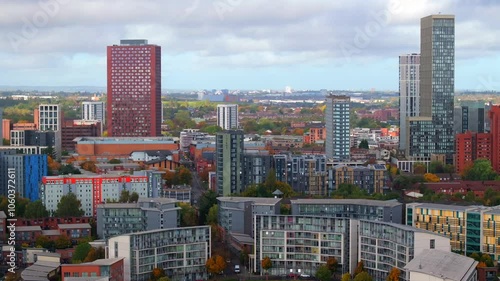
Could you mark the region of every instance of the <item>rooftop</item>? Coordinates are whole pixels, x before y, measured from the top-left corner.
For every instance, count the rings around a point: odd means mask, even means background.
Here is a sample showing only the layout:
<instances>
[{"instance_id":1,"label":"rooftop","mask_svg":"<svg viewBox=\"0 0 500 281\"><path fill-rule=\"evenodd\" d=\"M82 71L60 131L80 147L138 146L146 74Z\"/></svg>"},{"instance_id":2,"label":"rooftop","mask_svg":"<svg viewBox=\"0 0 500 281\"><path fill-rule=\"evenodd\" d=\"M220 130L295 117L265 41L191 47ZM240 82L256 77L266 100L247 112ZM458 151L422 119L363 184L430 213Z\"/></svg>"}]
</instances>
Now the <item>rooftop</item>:
<instances>
[{"instance_id":1,"label":"rooftop","mask_svg":"<svg viewBox=\"0 0 500 281\"><path fill-rule=\"evenodd\" d=\"M22 232L23 231L41 231L41 227L39 226L17 226L16 229L16 231Z\"/></svg>"},{"instance_id":2,"label":"rooftop","mask_svg":"<svg viewBox=\"0 0 500 281\"><path fill-rule=\"evenodd\" d=\"M400 206L403 204L394 200L386 201L375 200L365 199L295 199L291 200L291 204L335 204L339 205L343 204L364 205L374 206L387 207L393 207Z\"/></svg>"},{"instance_id":3,"label":"rooftop","mask_svg":"<svg viewBox=\"0 0 500 281\"><path fill-rule=\"evenodd\" d=\"M91 228L90 224L86 223L82 223L78 224L58 224L58 228L61 229L72 229L89 228L89 229Z\"/></svg>"},{"instance_id":4,"label":"rooftop","mask_svg":"<svg viewBox=\"0 0 500 281\"><path fill-rule=\"evenodd\" d=\"M78 137L73 140L79 144L83 143L104 144L127 144L148 143L167 143L169 144L178 143L179 138L175 137Z\"/></svg>"},{"instance_id":5,"label":"rooftop","mask_svg":"<svg viewBox=\"0 0 500 281\"><path fill-rule=\"evenodd\" d=\"M48 279L47 277L49 273L56 270L60 265L60 263L49 262L45 261L37 261L31 266L30 266L24 270L23 270L21 274L22 280L29 281L37 281L42 280L47 281Z\"/></svg>"},{"instance_id":6,"label":"rooftop","mask_svg":"<svg viewBox=\"0 0 500 281\"><path fill-rule=\"evenodd\" d=\"M123 256L122 258L118 258L102 259L98 259L92 262L83 263L77 264L72 264L62 265L63 267L66 266L72 267L77 266L99 265L104 266L109 266L114 264L119 261L124 259Z\"/></svg>"},{"instance_id":7,"label":"rooftop","mask_svg":"<svg viewBox=\"0 0 500 281\"><path fill-rule=\"evenodd\" d=\"M480 207L481 206L471 206L451 205L446 204L426 203L408 203L407 206L414 206L418 208L436 209L441 210L463 211L465 211L473 209Z\"/></svg>"},{"instance_id":8,"label":"rooftop","mask_svg":"<svg viewBox=\"0 0 500 281\"><path fill-rule=\"evenodd\" d=\"M282 198L272 198L252 197L218 197L217 199L222 202L248 202L250 201L255 203L253 204L266 205L274 205L278 203L281 199Z\"/></svg>"},{"instance_id":9,"label":"rooftop","mask_svg":"<svg viewBox=\"0 0 500 281\"><path fill-rule=\"evenodd\" d=\"M424 249L421 254L409 262L404 268L412 272L417 272L437 277L441 279L458 281L463 280L468 277L470 272L474 271L478 262L471 258L450 252L433 249Z\"/></svg>"}]
</instances>

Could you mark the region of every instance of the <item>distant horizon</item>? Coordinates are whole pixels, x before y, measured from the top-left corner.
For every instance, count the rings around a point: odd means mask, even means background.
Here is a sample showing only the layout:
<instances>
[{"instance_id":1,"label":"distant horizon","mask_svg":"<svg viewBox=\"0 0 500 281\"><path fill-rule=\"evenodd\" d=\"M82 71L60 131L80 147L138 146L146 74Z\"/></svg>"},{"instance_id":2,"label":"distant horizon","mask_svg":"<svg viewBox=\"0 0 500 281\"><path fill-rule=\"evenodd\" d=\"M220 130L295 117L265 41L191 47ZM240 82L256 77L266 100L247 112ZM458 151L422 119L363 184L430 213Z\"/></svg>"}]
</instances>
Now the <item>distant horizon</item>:
<instances>
[{"instance_id":1,"label":"distant horizon","mask_svg":"<svg viewBox=\"0 0 500 281\"><path fill-rule=\"evenodd\" d=\"M496 71L500 63L500 23L497 19L500 12L500 1L431 1L377 0L373 1L347 0L334 1L322 0L300 1L296 0L208 1L191 0L185 1L149 1L145 4L138 1L122 0L118 6L104 0L89 5L87 1L24 1L4 0L2 4L2 22L0 32L4 39L0 41L0 85L26 86L39 88L70 87L101 87L107 83L107 46L119 44L122 39L142 38L162 48L162 88L186 91L201 89L255 89L280 91L288 86L294 89L349 89L353 91L399 91L399 55L420 52L420 18L435 14L450 14L455 16L455 89L468 89L472 91L500 91L500 72Z\"/></svg>"}]
</instances>

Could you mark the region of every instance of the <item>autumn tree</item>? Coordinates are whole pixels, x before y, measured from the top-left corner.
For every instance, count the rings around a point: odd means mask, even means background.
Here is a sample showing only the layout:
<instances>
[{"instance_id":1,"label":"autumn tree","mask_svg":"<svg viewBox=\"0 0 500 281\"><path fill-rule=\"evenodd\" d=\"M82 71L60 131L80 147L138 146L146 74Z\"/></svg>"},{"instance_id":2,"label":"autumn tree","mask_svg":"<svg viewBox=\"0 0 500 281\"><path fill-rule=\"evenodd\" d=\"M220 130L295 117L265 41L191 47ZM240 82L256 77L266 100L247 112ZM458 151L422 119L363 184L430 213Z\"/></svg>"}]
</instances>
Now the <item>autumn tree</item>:
<instances>
[{"instance_id":1,"label":"autumn tree","mask_svg":"<svg viewBox=\"0 0 500 281\"><path fill-rule=\"evenodd\" d=\"M37 247L41 247L47 249L51 249L55 247L55 243L51 239L44 235L39 235L35 240L35 246Z\"/></svg>"},{"instance_id":2,"label":"autumn tree","mask_svg":"<svg viewBox=\"0 0 500 281\"><path fill-rule=\"evenodd\" d=\"M80 167L85 170L88 171L95 173L97 172L97 168L96 163L95 161L83 161L85 162L81 163Z\"/></svg>"},{"instance_id":3,"label":"autumn tree","mask_svg":"<svg viewBox=\"0 0 500 281\"><path fill-rule=\"evenodd\" d=\"M335 257L329 257L326 263L327 266L329 270L333 273L337 272L338 262Z\"/></svg>"},{"instance_id":4,"label":"autumn tree","mask_svg":"<svg viewBox=\"0 0 500 281\"><path fill-rule=\"evenodd\" d=\"M365 271L364 266L364 265L363 261L359 261L355 270L354 273L353 277L355 278L359 273L360 275L360 273Z\"/></svg>"},{"instance_id":5,"label":"autumn tree","mask_svg":"<svg viewBox=\"0 0 500 281\"><path fill-rule=\"evenodd\" d=\"M399 281L399 279L401 272L397 267L393 267L389 273L386 279L388 281Z\"/></svg>"},{"instance_id":6,"label":"autumn tree","mask_svg":"<svg viewBox=\"0 0 500 281\"><path fill-rule=\"evenodd\" d=\"M440 180L440 179L436 174L430 173L425 173L423 177L426 182L439 182Z\"/></svg>"},{"instance_id":7,"label":"autumn tree","mask_svg":"<svg viewBox=\"0 0 500 281\"><path fill-rule=\"evenodd\" d=\"M264 270L266 270L266 280L268 280L268 272L270 268L271 270L272 266L272 262L270 258L266 256L266 258L265 256L263 260L262 258L261 265Z\"/></svg>"},{"instance_id":8,"label":"autumn tree","mask_svg":"<svg viewBox=\"0 0 500 281\"><path fill-rule=\"evenodd\" d=\"M413 173L416 174L423 174L427 173L427 167L424 163L420 162L418 162L414 164L413 169Z\"/></svg>"},{"instance_id":9,"label":"autumn tree","mask_svg":"<svg viewBox=\"0 0 500 281\"><path fill-rule=\"evenodd\" d=\"M97 249L96 251L96 249L92 247L89 251L83 262L87 263L88 262L92 262L98 259Z\"/></svg>"},{"instance_id":10,"label":"autumn tree","mask_svg":"<svg viewBox=\"0 0 500 281\"><path fill-rule=\"evenodd\" d=\"M58 249L64 249L68 248L72 246L71 240L69 238L66 234L61 234L55 241L55 248Z\"/></svg>"},{"instance_id":11,"label":"autumn tree","mask_svg":"<svg viewBox=\"0 0 500 281\"><path fill-rule=\"evenodd\" d=\"M24 216L24 218L33 219L40 218L44 218L49 216L49 214L47 210L40 199L27 204Z\"/></svg>"},{"instance_id":12,"label":"autumn tree","mask_svg":"<svg viewBox=\"0 0 500 281\"><path fill-rule=\"evenodd\" d=\"M371 281L373 280L371 276L365 271L363 271L358 274L357 274L353 280L354 281Z\"/></svg>"},{"instance_id":13,"label":"autumn tree","mask_svg":"<svg viewBox=\"0 0 500 281\"><path fill-rule=\"evenodd\" d=\"M215 255L208 259L207 258L206 267L208 272L215 275L216 274L218 274L223 271L226 267L226 263L223 257L219 255Z\"/></svg>"},{"instance_id":14,"label":"autumn tree","mask_svg":"<svg viewBox=\"0 0 500 281\"><path fill-rule=\"evenodd\" d=\"M55 161L53 157L49 156L47 156L47 160L48 168L50 171L57 171L61 168L61 164L59 162Z\"/></svg>"},{"instance_id":15,"label":"autumn tree","mask_svg":"<svg viewBox=\"0 0 500 281\"><path fill-rule=\"evenodd\" d=\"M56 209L55 216L58 217L80 217L84 215L85 213L81 208L81 201L77 199L76 195L71 192L66 195L62 196L57 206L57 211Z\"/></svg>"},{"instance_id":16,"label":"autumn tree","mask_svg":"<svg viewBox=\"0 0 500 281\"><path fill-rule=\"evenodd\" d=\"M157 267L152 270L150 280L153 281L157 281L161 278L166 276L165 272L163 268L159 268Z\"/></svg>"},{"instance_id":17,"label":"autumn tree","mask_svg":"<svg viewBox=\"0 0 500 281\"><path fill-rule=\"evenodd\" d=\"M320 281L328 281L330 280L332 276L332 272L330 270L327 265L322 265L320 266L319 266L316 272L315 277Z\"/></svg>"}]
</instances>

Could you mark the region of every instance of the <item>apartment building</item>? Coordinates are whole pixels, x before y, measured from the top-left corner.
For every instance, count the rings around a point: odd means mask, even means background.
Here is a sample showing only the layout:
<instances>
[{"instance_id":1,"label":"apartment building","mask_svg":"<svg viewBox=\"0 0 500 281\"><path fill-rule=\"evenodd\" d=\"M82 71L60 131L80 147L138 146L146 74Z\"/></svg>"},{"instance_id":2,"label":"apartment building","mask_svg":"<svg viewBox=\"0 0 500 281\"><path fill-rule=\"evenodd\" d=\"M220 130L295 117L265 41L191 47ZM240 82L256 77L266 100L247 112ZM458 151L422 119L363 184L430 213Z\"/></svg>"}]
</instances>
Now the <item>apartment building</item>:
<instances>
[{"instance_id":1,"label":"apartment building","mask_svg":"<svg viewBox=\"0 0 500 281\"><path fill-rule=\"evenodd\" d=\"M359 188L368 192L368 194L379 193L383 193L383 189L387 187L387 170L385 165L379 164L373 164L375 165L361 166L354 166L341 165L333 166L332 168L334 175L332 185L334 190L338 189L341 184L352 184L358 186Z\"/></svg>"},{"instance_id":2,"label":"apartment building","mask_svg":"<svg viewBox=\"0 0 500 281\"><path fill-rule=\"evenodd\" d=\"M176 206L178 201L174 199L166 198L140 198L137 203L108 203L97 205L97 234L100 239L107 239L110 237L128 233L159 229L174 228L180 226L179 215L180 208Z\"/></svg>"},{"instance_id":3,"label":"apartment building","mask_svg":"<svg viewBox=\"0 0 500 281\"><path fill-rule=\"evenodd\" d=\"M291 201L291 214L297 216L301 215L314 216L325 216L339 218L361 219L397 223L403 223L403 204L396 201L385 201L361 199L296 199Z\"/></svg>"},{"instance_id":4,"label":"apartment building","mask_svg":"<svg viewBox=\"0 0 500 281\"><path fill-rule=\"evenodd\" d=\"M211 235L210 226L198 226L194 227L186 227L147 231L127 234L113 237L108 240L108 258L124 258L124 272L125 280L136 281L148 281L151 273L154 268L163 268L167 276L173 281L196 280L207 280L206 262L210 255Z\"/></svg>"},{"instance_id":5,"label":"apartment building","mask_svg":"<svg viewBox=\"0 0 500 281\"><path fill-rule=\"evenodd\" d=\"M424 249L436 249L449 252L451 251L449 238L432 232L400 224L366 220L359 221L359 243L358 247L359 253L359 260L363 262L365 270L372 277L374 281L385 281L390 271L394 268L398 268L401 272L400 279L405 281L409 281L409 273L405 266L415 257L421 254Z\"/></svg>"},{"instance_id":6,"label":"apartment building","mask_svg":"<svg viewBox=\"0 0 500 281\"><path fill-rule=\"evenodd\" d=\"M60 268L61 268L61 273L62 281L74 280L74 278L78 278L78 280L89 280L88 277L93 279L99 277L105 278L109 281L122 281L126 280L124 277L124 258L115 258L113 259L99 259L92 262L83 263L77 264L62 264Z\"/></svg>"}]
</instances>

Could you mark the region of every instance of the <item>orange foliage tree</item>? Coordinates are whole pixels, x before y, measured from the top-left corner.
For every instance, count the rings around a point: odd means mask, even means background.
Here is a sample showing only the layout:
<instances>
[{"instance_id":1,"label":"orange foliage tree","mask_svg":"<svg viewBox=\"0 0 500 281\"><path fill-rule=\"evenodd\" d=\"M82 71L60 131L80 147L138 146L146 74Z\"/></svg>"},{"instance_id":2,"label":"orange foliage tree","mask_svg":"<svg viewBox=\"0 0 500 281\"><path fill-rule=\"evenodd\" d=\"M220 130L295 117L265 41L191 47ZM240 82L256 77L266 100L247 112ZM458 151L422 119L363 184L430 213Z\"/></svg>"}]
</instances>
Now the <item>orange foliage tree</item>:
<instances>
[{"instance_id":1,"label":"orange foliage tree","mask_svg":"<svg viewBox=\"0 0 500 281\"><path fill-rule=\"evenodd\" d=\"M440 180L438 176L432 173L425 173L424 176L424 180L427 182L439 182Z\"/></svg>"},{"instance_id":2,"label":"orange foliage tree","mask_svg":"<svg viewBox=\"0 0 500 281\"><path fill-rule=\"evenodd\" d=\"M48 166L49 170L54 171L59 170L59 169L61 166L61 164L53 159L51 156L47 156L47 158Z\"/></svg>"},{"instance_id":3,"label":"orange foliage tree","mask_svg":"<svg viewBox=\"0 0 500 281\"><path fill-rule=\"evenodd\" d=\"M218 274L223 271L226 267L226 263L223 257L219 255L215 255L208 259L207 258L206 267L208 272L212 274Z\"/></svg>"},{"instance_id":4,"label":"orange foliage tree","mask_svg":"<svg viewBox=\"0 0 500 281\"><path fill-rule=\"evenodd\" d=\"M401 273L401 272L397 267L393 267L389 273L386 279L388 281L399 281L399 277Z\"/></svg>"},{"instance_id":5,"label":"orange foliage tree","mask_svg":"<svg viewBox=\"0 0 500 281\"><path fill-rule=\"evenodd\" d=\"M97 168L96 163L95 161L85 161L79 166L83 169L87 171L89 171L95 173L97 172Z\"/></svg>"},{"instance_id":6,"label":"orange foliage tree","mask_svg":"<svg viewBox=\"0 0 500 281\"><path fill-rule=\"evenodd\" d=\"M268 271L271 267L272 269L272 262L270 258L266 256L261 262L261 264L262 268L266 270L266 280L268 280Z\"/></svg>"},{"instance_id":7,"label":"orange foliage tree","mask_svg":"<svg viewBox=\"0 0 500 281\"><path fill-rule=\"evenodd\" d=\"M155 281L161 278L166 276L164 269L160 268L154 268L151 273L151 276L150 280Z\"/></svg>"}]
</instances>

